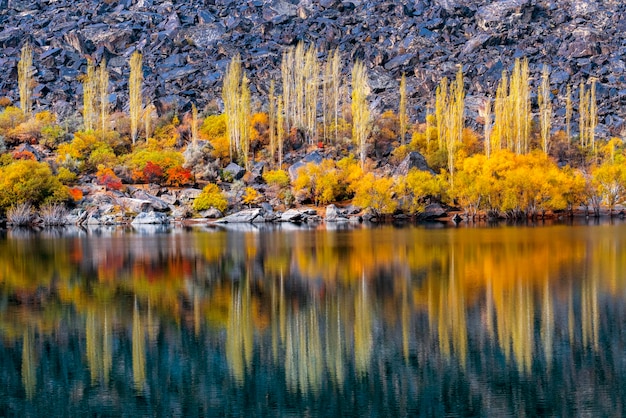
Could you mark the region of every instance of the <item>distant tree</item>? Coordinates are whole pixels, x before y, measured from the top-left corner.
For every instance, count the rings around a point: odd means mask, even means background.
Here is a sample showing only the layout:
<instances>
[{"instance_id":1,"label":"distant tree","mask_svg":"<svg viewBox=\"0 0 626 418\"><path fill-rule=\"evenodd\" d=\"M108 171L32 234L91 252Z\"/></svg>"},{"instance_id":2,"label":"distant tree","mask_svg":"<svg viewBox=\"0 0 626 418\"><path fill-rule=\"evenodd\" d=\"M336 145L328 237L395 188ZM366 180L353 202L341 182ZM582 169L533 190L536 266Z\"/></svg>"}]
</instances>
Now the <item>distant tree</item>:
<instances>
[{"instance_id":1,"label":"distant tree","mask_svg":"<svg viewBox=\"0 0 626 418\"><path fill-rule=\"evenodd\" d=\"M309 141L312 141L316 134L317 107L319 91L319 64L317 58L317 52L313 44L307 50L301 41L297 46L284 52L281 64L281 72L283 88L283 101L287 131L294 127L304 131Z\"/></svg>"},{"instance_id":2,"label":"distant tree","mask_svg":"<svg viewBox=\"0 0 626 418\"><path fill-rule=\"evenodd\" d=\"M542 148L544 153L548 154L549 150L550 133L552 113L552 105L550 97L550 88L549 71L547 65L544 64L542 74L541 83L539 87L538 97L540 128Z\"/></svg>"},{"instance_id":3,"label":"distant tree","mask_svg":"<svg viewBox=\"0 0 626 418\"><path fill-rule=\"evenodd\" d=\"M363 169L365 164L366 152L366 143L370 129L370 111L367 97L370 92L367 76L367 72L364 63L357 60L354 65L352 71L352 115L353 119L352 134L353 140L359 148L361 167Z\"/></svg>"},{"instance_id":4,"label":"distant tree","mask_svg":"<svg viewBox=\"0 0 626 418\"><path fill-rule=\"evenodd\" d=\"M18 64L18 81L20 96L20 105L22 112L26 115L30 115L32 103L32 83L33 85L32 72L33 59L32 48L28 42L23 45L21 52L21 58Z\"/></svg>"},{"instance_id":5,"label":"distant tree","mask_svg":"<svg viewBox=\"0 0 626 418\"><path fill-rule=\"evenodd\" d=\"M275 164L276 158L276 150L277 146L276 141L276 103L275 88L275 84L274 80L271 80L270 85L268 96L268 114L269 136L269 147L271 162L272 165Z\"/></svg>"},{"instance_id":6,"label":"distant tree","mask_svg":"<svg viewBox=\"0 0 626 418\"><path fill-rule=\"evenodd\" d=\"M527 59L520 60L516 58L513 71L509 80L507 73L503 71L501 80L496 91L495 114L493 133L495 135L494 150L498 150L505 147L520 155L529 151L530 130L532 117L530 103L529 76L528 63Z\"/></svg>"},{"instance_id":7,"label":"distant tree","mask_svg":"<svg viewBox=\"0 0 626 418\"><path fill-rule=\"evenodd\" d=\"M198 139L198 111L195 103L192 104L191 119L191 131L192 141L195 145L196 144Z\"/></svg>"},{"instance_id":8,"label":"distant tree","mask_svg":"<svg viewBox=\"0 0 626 418\"><path fill-rule=\"evenodd\" d=\"M229 144L229 152L231 160L240 160L247 168L248 162L248 157L250 129L251 100L247 77L243 73L241 66L241 57L237 53L231 60L227 68L223 84L222 95L224 103L224 111L226 118L226 131Z\"/></svg>"},{"instance_id":9,"label":"distant tree","mask_svg":"<svg viewBox=\"0 0 626 418\"><path fill-rule=\"evenodd\" d=\"M407 105L406 76L404 72L403 72L401 77L399 91L400 95L399 110L399 115L398 113L400 128L400 144L403 145L405 144L405 138L407 130L408 115L407 114Z\"/></svg>"},{"instance_id":10,"label":"distant tree","mask_svg":"<svg viewBox=\"0 0 626 418\"><path fill-rule=\"evenodd\" d=\"M142 56L137 50L131 55L130 64L129 93L129 105L131 128L131 137L133 145L135 144L138 137L139 123L142 112L142 84L143 80L142 61L143 61Z\"/></svg>"},{"instance_id":11,"label":"distant tree","mask_svg":"<svg viewBox=\"0 0 626 418\"><path fill-rule=\"evenodd\" d=\"M96 116L96 92L98 80L96 78L95 63L89 58L87 60L87 72L83 79L83 122L85 131L90 131L94 130L94 124Z\"/></svg>"},{"instance_id":12,"label":"distant tree","mask_svg":"<svg viewBox=\"0 0 626 418\"><path fill-rule=\"evenodd\" d=\"M571 93L571 85L568 84L566 89L565 106L566 107L565 122L566 135L568 144L571 144L571 122L573 113L573 109Z\"/></svg>"},{"instance_id":13,"label":"distant tree","mask_svg":"<svg viewBox=\"0 0 626 418\"><path fill-rule=\"evenodd\" d=\"M102 139L104 140L106 131L108 131L109 115L108 117L109 107L108 89L109 85L109 74L106 68L106 59L103 59L100 64L98 70L98 91L100 111L100 127L102 134Z\"/></svg>"}]
</instances>

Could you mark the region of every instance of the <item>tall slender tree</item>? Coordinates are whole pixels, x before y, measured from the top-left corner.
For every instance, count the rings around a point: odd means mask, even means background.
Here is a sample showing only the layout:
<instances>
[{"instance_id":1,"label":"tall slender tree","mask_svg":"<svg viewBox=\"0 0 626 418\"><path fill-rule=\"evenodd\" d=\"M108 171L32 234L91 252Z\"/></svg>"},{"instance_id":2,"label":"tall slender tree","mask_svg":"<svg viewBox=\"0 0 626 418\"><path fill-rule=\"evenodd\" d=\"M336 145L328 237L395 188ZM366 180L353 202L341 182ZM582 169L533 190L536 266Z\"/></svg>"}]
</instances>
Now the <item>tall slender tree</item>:
<instances>
[{"instance_id":1,"label":"tall slender tree","mask_svg":"<svg viewBox=\"0 0 626 418\"><path fill-rule=\"evenodd\" d=\"M370 92L366 68L362 61L357 60L354 65L352 71L352 115L353 121L352 132L353 140L359 148L360 160L361 168L364 170L366 154L366 143L370 129L370 111L367 97Z\"/></svg>"},{"instance_id":2,"label":"tall slender tree","mask_svg":"<svg viewBox=\"0 0 626 418\"><path fill-rule=\"evenodd\" d=\"M106 68L106 59L103 59L100 63L98 70L98 85L99 107L99 113L100 127L102 138L104 139L105 132L108 131L109 125L109 98L108 94L109 82L109 74Z\"/></svg>"},{"instance_id":3,"label":"tall slender tree","mask_svg":"<svg viewBox=\"0 0 626 418\"><path fill-rule=\"evenodd\" d=\"M129 107L131 127L131 137L133 145L135 144L138 137L140 119L143 111L142 98L142 88L143 76L142 65L143 59L142 54L136 51L131 55L130 62L129 93Z\"/></svg>"},{"instance_id":4,"label":"tall slender tree","mask_svg":"<svg viewBox=\"0 0 626 418\"><path fill-rule=\"evenodd\" d=\"M96 114L95 110L96 108L96 95L97 83L95 65L91 59L87 59L87 72L83 80L83 118L84 130L93 132Z\"/></svg>"},{"instance_id":5,"label":"tall slender tree","mask_svg":"<svg viewBox=\"0 0 626 418\"><path fill-rule=\"evenodd\" d=\"M483 107L479 109L479 115L482 116L484 123L483 127L484 137L484 148L486 157L490 159L492 146L491 142L492 120L492 99L486 96Z\"/></svg>"},{"instance_id":6,"label":"tall slender tree","mask_svg":"<svg viewBox=\"0 0 626 418\"><path fill-rule=\"evenodd\" d=\"M192 142L194 146L196 145L198 138L198 126L199 122L198 117L198 111L197 107L195 103L192 104L191 119L191 130Z\"/></svg>"},{"instance_id":7,"label":"tall slender tree","mask_svg":"<svg viewBox=\"0 0 626 418\"><path fill-rule=\"evenodd\" d=\"M569 145L571 143L572 138L571 133L571 124L573 112L572 98L571 93L571 85L568 84L566 90L565 106L566 110L565 119L565 125L566 137Z\"/></svg>"},{"instance_id":8,"label":"tall slender tree","mask_svg":"<svg viewBox=\"0 0 626 418\"><path fill-rule=\"evenodd\" d=\"M271 165L275 164L276 156L276 150L277 146L276 141L276 103L275 88L275 84L274 80L271 80L269 89L268 98L268 114L269 136L269 146L271 161Z\"/></svg>"},{"instance_id":9,"label":"tall slender tree","mask_svg":"<svg viewBox=\"0 0 626 418\"><path fill-rule=\"evenodd\" d=\"M23 46L21 52L21 58L18 64L18 83L20 95L20 106L24 115L30 115L32 104L32 88L33 80L32 76L33 56L32 49L29 43L27 41Z\"/></svg>"},{"instance_id":10,"label":"tall slender tree","mask_svg":"<svg viewBox=\"0 0 626 418\"><path fill-rule=\"evenodd\" d=\"M404 72L403 72L401 77L399 91L400 95L399 110L399 114L400 142L401 146L405 144L405 138L407 130L408 117L407 112L407 101L406 80L406 76Z\"/></svg>"},{"instance_id":11,"label":"tall slender tree","mask_svg":"<svg viewBox=\"0 0 626 418\"><path fill-rule=\"evenodd\" d=\"M539 87L538 97L540 128L542 147L544 153L548 154L550 145L550 136L552 112L552 105L550 97L550 88L549 71L547 65L543 65L541 83Z\"/></svg>"},{"instance_id":12,"label":"tall slender tree","mask_svg":"<svg viewBox=\"0 0 626 418\"><path fill-rule=\"evenodd\" d=\"M277 140L278 162L278 169L282 169L283 155L283 144L285 136L285 126L284 107L283 102L281 97L277 97Z\"/></svg>"},{"instance_id":13,"label":"tall slender tree","mask_svg":"<svg viewBox=\"0 0 626 418\"><path fill-rule=\"evenodd\" d=\"M224 113L226 116L226 129L229 142L229 150L231 160L238 160L248 168L250 127L251 102L249 82L241 67L241 57L237 53L231 60L227 67L224 79L222 93L224 104Z\"/></svg>"}]
</instances>

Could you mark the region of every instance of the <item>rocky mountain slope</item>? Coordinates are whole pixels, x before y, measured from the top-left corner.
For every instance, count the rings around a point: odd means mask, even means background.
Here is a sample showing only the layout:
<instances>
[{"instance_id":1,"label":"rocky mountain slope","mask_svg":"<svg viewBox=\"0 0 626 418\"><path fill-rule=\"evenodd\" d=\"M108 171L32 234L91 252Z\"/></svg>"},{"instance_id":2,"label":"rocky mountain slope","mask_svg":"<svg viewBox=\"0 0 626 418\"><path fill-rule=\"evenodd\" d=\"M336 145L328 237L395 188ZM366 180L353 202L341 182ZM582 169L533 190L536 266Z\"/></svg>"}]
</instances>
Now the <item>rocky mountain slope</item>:
<instances>
[{"instance_id":1,"label":"rocky mountain slope","mask_svg":"<svg viewBox=\"0 0 626 418\"><path fill-rule=\"evenodd\" d=\"M36 106L51 109L63 117L75 112L80 106L82 92L78 76L85 71L87 56L99 61L106 56L111 73L112 87L111 101L118 111L127 107L128 58L137 48L144 53L145 93L161 113L173 108L184 111L195 101L202 108L210 104L219 106L222 74L230 58L238 51L242 54L245 68L252 82L252 94L262 100L271 78L279 80L281 52L301 40L318 45L322 52L339 46L346 64L358 58L366 61L373 90L373 107L380 111L397 106L398 79L403 71L408 75L411 118L423 120L427 102L433 100L436 86L442 76L453 76L458 65L463 65L468 93L468 117L473 120L484 95L493 95L503 69L510 68L516 57L528 56L535 83L543 63L550 65L557 119L565 114L563 97L567 84L576 85L593 77L597 78L601 134L620 134L623 128L626 91L626 4L618 0L515 0L484 1L468 0L318 0L184 0L0 0L0 97L7 96L17 102L17 65L21 45L28 39L34 46Z\"/></svg>"}]
</instances>

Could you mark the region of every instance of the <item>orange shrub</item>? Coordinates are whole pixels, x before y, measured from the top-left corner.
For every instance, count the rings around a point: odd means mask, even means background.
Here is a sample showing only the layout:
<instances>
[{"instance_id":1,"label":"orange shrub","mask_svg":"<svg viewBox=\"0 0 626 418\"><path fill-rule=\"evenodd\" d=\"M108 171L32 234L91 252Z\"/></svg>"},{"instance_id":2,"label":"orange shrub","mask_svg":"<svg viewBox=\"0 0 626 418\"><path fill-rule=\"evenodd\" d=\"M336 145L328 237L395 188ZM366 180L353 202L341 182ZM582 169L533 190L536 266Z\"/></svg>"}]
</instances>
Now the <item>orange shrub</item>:
<instances>
[{"instance_id":1,"label":"orange shrub","mask_svg":"<svg viewBox=\"0 0 626 418\"><path fill-rule=\"evenodd\" d=\"M192 176L191 171L180 166L176 166L168 169L165 174L166 178L166 184L176 187L180 187L190 183Z\"/></svg>"},{"instance_id":2,"label":"orange shrub","mask_svg":"<svg viewBox=\"0 0 626 418\"><path fill-rule=\"evenodd\" d=\"M68 192L70 196L74 202L78 202L83 199L83 193L81 189L77 188L68 188Z\"/></svg>"}]
</instances>

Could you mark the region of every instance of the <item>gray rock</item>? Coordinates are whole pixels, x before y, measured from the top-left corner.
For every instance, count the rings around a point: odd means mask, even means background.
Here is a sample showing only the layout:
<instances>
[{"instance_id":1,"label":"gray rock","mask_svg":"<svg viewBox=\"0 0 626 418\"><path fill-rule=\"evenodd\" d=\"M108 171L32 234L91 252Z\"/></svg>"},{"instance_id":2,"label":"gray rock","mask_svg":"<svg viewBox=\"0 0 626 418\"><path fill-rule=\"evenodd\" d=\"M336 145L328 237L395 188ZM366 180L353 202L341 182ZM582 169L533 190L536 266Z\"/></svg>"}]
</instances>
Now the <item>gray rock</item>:
<instances>
[{"instance_id":1,"label":"gray rock","mask_svg":"<svg viewBox=\"0 0 626 418\"><path fill-rule=\"evenodd\" d=\"M172 218L177 219L186 219L191 217L193 212L192 211L189 207L185 206L181 206L173 209L171 213Z\"/></svg>"},{"instance_id":2,"label":"gray rock","mask_svg":"<svg viewBox=\"0 0 626 418\"><path fill-rule=\"evenodd\" d=\"M216 219L221 218L224 216L222 212L218 209L214 208L212 208L199 212L199 215L204 218L212 219Z\"/></svg>"},{"instance_id":3,"label":"gray rock","mask_svg":"<svg viewBox=\"0 0 626 418\"><path fill-rule=\"evenodd\" d=\"M246 209L227 216L216 221L216 222L221 223L252 223L265 222L263 209L259 208L252 209Z\"/></svg>"},{"instance_id":4,"label":"gray rock","mask_svg":"<svg viewBox=\"0 0 626 418\"><path fill-rule=\"evenodd\" d=\"M236 164L231 162L224 168L224 172L228 173L232 176L234 180L238 180L242 178L247 170Z\"/></svg>"},{"instance_id":5,"label":"gray rock","mask_svg":"<svg viewBox=\"0 0 626 418\"><path fill-rule=\"evenodd\" d=\"M288 172L292 180L293 180L297 177L297 173L298 169L304 166L309 163L313 163L318 165L323 161L323 156L317 151L313 151L305 156L299 161L292 165L288 168Z\"/></svg>"},{"instance_id":6,"label":"gray rock","mask_svg":"<svg viewBox=\"0 0 626 418\"><path fill-rule=\"evenodd\" d=\"M169 220L168 216L163 213L151 211L152 212L145 212L139 213L131 223L131 225L156 224L168 224Z\"/></svg>"},{"instance_id":7,"label":"gray rock","mask_svg":"<svg viewBox=\"0 0 626 418\"><path fill-rule=\"evenodd\" d=\"M74 209L67 215L65 219L67 224L72 225L79 225L83 224L86 220L88 216L88 212L86 210L82 209L78 208L80 209Z\"/></svg>"},{"instance_id":8,"label":"gray rock","mask_svg":"<svg viewBox=\"0 0 626 418\"><path fill-rule=\"evenodd\" d=\"M148 212L152 210L151 202L147 200L138 199L134 198L120 198L118 200L121 205L129 211L135 213Z\"/></svg>"},{"instance_id":9,"label":"gray rock","mask_svg":"<svg viewBox=\"0 0 626 418\"><path fill-rule=\"evenodd\" d=\"M191 203L201 194L202 190L198 189L191 188L187 188L180 191L179 191L178 195L178 199L181 203L185 204L189 204Z\"/></svg>"},{"instance_id":10,"label":"gray rock","mask_svg":"<svg viewBox=\"0 0 626 418\"><path fill-rule=\"evenodd\" d=\"M336 205L332 204L326 206L326 211L325 218L324 218L326 222L347 222L348 218L344 215L343 211L339 210Z\"/></svg>"},{"instance_id":11,"label":"gray rock","mask_svg":"<svg viewBox=\"0 0 626 418\"><path fill-rule=\"evenodd\" d=\"M479 8L476 13L477 24L484 30L495 29L501 29L507 22L506 18L512 14L521 12L522 9L530 5L530 0L501 0L499 1L491 2Z\"/></svg>"},{"instance_id":12,"label":"gray rock","mask_svg":"<svg viewBox=\"0 0 626 418\"><path fill-rule=\"evenodd\" d=\"M134 191L132 195L135 199L145 200L150 203L151 208L155 211L164 212L169 212L170 208L168 203L162 199L159 198L152 194L148 193L143 190L139 189Z\"/></svg>"},{"instance_id":13,"label":"gray rock","mask_svg":"<svg viewBox=\"0 0 626 418\"><path fill-rule=\"evenodd\" d=\"M419 214L418 218L423 220L430 219L435 219L440 218L445 216L447 212L442 206L436 203L433 203L426 206L423 212Z\"/></svg>"},{"instance_id":14,"label":"gray rock","mask_svg":"<svg viewBox=\"0 0 626 418\"><path fill-rule=\"evenodd\" d=\"M302 221L303 217L303 212L297 209L289 209L281 215L281 219L280 217L281 222L298 222Z\"/></svg>"},{"instance_id":15,"label":"gray rock","mask_svg":"<svg viewBox=\"0 0 626 418\"><path fill-rule=\"evenodd\" d=\"M414 168L434 174L435 173L428 165L423 155L418 152L410 152L398 166L394 171L394 176L406 176L411 169Z\"/></svg>"}]
</instances>

